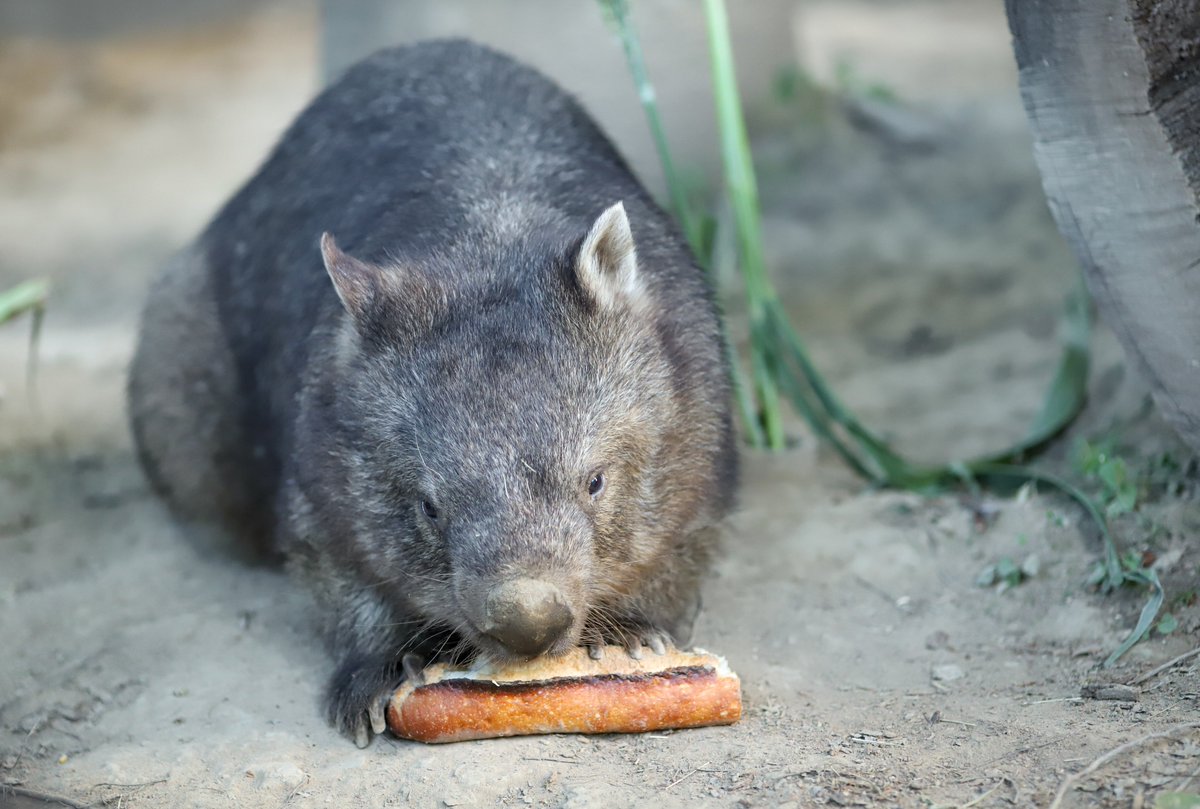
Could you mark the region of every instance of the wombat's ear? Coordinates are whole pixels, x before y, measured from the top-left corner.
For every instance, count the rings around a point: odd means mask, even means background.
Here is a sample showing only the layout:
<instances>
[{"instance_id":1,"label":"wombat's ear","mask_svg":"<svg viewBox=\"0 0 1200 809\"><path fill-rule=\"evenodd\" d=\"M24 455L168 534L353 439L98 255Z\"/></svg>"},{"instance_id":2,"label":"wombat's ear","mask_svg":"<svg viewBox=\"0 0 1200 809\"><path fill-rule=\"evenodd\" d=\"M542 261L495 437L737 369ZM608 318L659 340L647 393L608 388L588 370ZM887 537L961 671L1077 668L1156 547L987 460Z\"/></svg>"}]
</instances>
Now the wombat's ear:
<instances>
[{"instance_id":1,"label":"wombat's ear","mask_svg":"<svg viewBox=\"0 0 1200 809\"><path fill-rule=\"evenodd\" d=\"M603 212L596 220L583 242L578 255L576 272L580 286L602 307L616 306L621 300L637 303L642 294L642 285L638 274L636 251L629 221L622 202L618 202Z\"/></svg>"},{"instance_id":2,"label":"wombat's ear","mask_svg":"<svg viewBox=\"0 0 1200 809\"><path fill-rule=\"evenodd\" d=\"M320 245L325 267L344 306L351 315L364 319L380 291L381 283L380 271L372 265L354 258L341 251L331 234L327 232L321 236Z\"/></svg>"}]
</instances>

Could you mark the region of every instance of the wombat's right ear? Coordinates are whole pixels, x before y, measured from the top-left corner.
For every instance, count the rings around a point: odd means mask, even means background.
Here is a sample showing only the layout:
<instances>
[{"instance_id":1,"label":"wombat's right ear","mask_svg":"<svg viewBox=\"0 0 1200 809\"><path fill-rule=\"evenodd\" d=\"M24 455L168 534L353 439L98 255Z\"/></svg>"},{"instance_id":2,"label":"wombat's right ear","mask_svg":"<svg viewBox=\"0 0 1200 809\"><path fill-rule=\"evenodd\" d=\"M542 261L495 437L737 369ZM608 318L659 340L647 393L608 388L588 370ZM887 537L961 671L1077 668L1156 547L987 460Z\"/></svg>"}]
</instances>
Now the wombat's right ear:
<instances>
[{"instance_id":1,"label":"wombat's right ear","mask_svg":"<svg viewBox=\"0 0 1200 809\"><path fill-rule=\"evenodd\" d=\"M642 284L638 274L636 250L629 221L623 203L617 202L599 216L583 241L578 254L576 272L581 287L602 307L612 307L623 301L636 304L642 299Z\"/></svg>"},{"instance_id":2,"label":"wombat's right ear","mask_svg":"<svg viewBox=\"0 0 1200 809\"><path fill-rule=\"evenodd\" d=\"M381 275L379 269L372 265L354 258L341 251L330 233L326 232L321 236L320 245L325 267L344 306L349 313L358 318L365 318L368 311L381 291Z\"/></svg>"}]
</instances>

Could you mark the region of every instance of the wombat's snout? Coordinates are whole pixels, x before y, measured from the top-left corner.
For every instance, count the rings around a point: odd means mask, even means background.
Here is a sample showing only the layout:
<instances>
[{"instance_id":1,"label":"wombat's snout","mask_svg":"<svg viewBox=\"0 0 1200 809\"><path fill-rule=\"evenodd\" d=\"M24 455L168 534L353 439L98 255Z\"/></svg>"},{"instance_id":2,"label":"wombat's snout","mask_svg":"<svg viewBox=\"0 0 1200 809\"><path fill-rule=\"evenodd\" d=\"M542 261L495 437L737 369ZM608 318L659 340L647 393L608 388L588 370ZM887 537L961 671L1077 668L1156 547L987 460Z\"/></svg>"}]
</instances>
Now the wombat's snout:
<instances>
[{"instance_id":1,"label":"wombat's snout","mask_svg":"<svg viewBox=\"0 0 1200 809\"><path fill-rule=\"evenodd\" d=\"M534 657L548 650L570 630L573 622L572 612L563 593L554 585L541 580L522 578L501 583L492 587L485 601L486 620L483 632L515 654L528 657Z\"/></svg>"}]
</instances>

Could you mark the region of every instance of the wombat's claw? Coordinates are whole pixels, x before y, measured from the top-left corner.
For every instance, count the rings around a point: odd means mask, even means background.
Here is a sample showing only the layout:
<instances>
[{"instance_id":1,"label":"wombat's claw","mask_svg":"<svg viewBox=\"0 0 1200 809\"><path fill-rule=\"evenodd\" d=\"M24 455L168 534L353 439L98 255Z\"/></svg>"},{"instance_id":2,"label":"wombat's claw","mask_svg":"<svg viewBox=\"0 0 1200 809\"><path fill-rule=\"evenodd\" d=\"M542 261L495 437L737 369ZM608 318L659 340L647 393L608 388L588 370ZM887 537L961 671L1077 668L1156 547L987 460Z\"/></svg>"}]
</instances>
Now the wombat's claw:
<instances>
[{"instance_id":1,"label":"wombat's claw","mask_svg":"<svg viewBox=\"0 0 1200 809\"><path fill-rule=\"evenodd\" d=\"M649 647L654 654L662 655L674 647L670 634L664 631L655 629L626 629L615 630L615 637L609 635L608 641L623 647L629 657L636 660L641 660L644 654L643 647ZM598 638L584 643L590 658L594 660L604 659L605 638Z\"/></svg>"},{"instance_id":2,"label":"wombat's claw","mask_svg":"<svg viewBox=\"0 0 1200 809\"><path fill-rule=\"evenodd\" d=\"M392 690L388 690L380 695L369 705L367 713L371 729L376 735L384 733L387 729L386 710L392 696Z\"/></svg>"},{"instance_id":3,"label":"wombat's claw","mask_svg":"<svg viewBox=\"0 0 1200 809\"><path fill-rule=\"evenodd\" d=\"M654 653L660 655L666 654L669 641L669 638L665 638L663 633L656 631L643 635L643 644L651 648Z\"/></svg>"},{"instance_id":4,"label":"wombat's claw","mask_svg":"<svg viewBox=\"0 0 1200 809\"><path fill-rule=\"evenodd\" d=\"M352 659L340 667L333 675L327 697L327 710L330 721L341 733L353 740L358 748L369 747L373 736L387 732L387 708L400 680L394 660L378 665Z\"/></svg>"},{"instance_id":5,"label":"wombat's claw","mask_svg":"<svg viewBox=\"0 0 1200 809\"><path fill-rule=\"evenodd\" d=\"M630 657L636 660L641 660L643 656L643 647L649 647L655 654L664 655L673 645L669 634L663 631L655 629L644 629L627 635L625 642L626 650Z\"/></svg>"},{"instance_id":6,"label":"wombat's claw","mask_svg":"<svg viewBox=\"0 0 1200 809\"><path fill-rule=\"evenodd\" d=\"M356 746L361 749L368 747L374 736L381 735L387 731L387 708L395 690L393 686L380 691L368 704L365 711L352 720L353 726L353 736Z\"/></svg>"}]
</instances>

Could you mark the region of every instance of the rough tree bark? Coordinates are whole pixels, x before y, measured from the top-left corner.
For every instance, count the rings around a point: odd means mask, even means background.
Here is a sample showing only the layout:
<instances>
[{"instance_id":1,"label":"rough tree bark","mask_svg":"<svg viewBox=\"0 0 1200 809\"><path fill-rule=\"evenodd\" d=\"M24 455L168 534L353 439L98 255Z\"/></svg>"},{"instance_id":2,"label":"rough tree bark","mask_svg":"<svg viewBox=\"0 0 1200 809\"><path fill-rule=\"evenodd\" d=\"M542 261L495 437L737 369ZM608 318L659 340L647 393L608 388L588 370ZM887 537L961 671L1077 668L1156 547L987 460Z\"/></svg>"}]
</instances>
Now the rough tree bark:
<instances>
[{"instance_id":1,"label":"rough tree bark","mask_svg":"<svg viewBox=\"0 0 1200 809\"><path fill-rule=\"evenodd\" d=\"M1005 0L1019 69L1022 94L1035 142L1035 153L1052 213L1086 271L1089 287L1106 322L1115 330L1130 359L1146 377L1166 418L1195 450L1200 451L1200 0Z\"/></svg>"}]
</instances>

